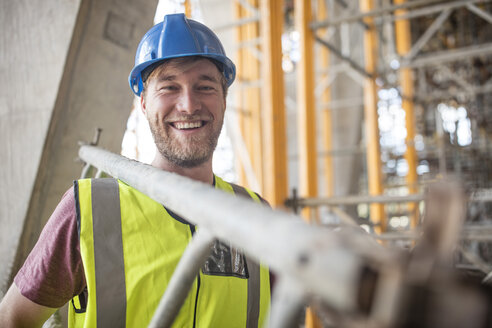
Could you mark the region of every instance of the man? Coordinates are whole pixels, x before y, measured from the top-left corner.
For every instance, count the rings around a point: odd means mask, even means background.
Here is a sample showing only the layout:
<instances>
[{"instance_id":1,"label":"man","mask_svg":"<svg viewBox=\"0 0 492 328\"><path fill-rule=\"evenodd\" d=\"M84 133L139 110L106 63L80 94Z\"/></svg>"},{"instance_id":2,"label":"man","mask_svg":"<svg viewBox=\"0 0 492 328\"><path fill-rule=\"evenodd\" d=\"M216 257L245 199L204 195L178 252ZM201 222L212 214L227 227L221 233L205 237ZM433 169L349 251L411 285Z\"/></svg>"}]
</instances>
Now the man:
<instances>
[{"instance_id":1,"label":"man","mask_svg":"<svg viewBox=\"0 0 492 328\"><path fill-rule=\"evenodd\" d=\"M66 193L44 229L38 242L0 305L0 327L39 327L55 310L69 301L69 327L143 327L148 324L179 260L195 229L193 225L148 197L120 181L112 179L87 179L75 181L75 186ZM212 157L223 122L227 90L235 78L235 65L227 58L220 42L213 32L202 24L188 19L182 14L167 15L163 22L150 29L143 38L138 48L134 67L129 78L130 86L135 94L141 97L141 107L148 120L157 149L152 166L210 184L231 193L242 194L257 201L262 200L255 193L223 181L212 173ZM265 319L270 300L269 274L266 268L258 266L227 245L217 242L210 257L202 268L174 323L175 327L259 327Z\"/></svg>"}]
</instances>

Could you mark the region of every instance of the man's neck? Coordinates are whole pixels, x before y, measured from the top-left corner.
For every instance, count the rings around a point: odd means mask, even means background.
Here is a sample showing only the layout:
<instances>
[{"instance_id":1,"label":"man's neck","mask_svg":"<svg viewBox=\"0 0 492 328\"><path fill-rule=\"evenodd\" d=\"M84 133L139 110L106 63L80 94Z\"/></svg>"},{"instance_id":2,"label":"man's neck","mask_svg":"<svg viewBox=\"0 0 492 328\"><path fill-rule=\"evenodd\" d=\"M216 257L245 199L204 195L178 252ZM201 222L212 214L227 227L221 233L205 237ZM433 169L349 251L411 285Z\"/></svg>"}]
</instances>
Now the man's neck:
<instances>
[{"instance_id":1,"label":"man's neck","mask_svg":"<svg viewBox=\"0 0 492 328\"><path fill-rule=\"evenodd\" d=\"M190 168L184 168L176 165L157 155L152 162L151 165L156 168L175 173L189 178L195 180L203 182L212 185L214 180L213 176L212 165L212 159L196 167Z\"/></svg>"}]
</instances>

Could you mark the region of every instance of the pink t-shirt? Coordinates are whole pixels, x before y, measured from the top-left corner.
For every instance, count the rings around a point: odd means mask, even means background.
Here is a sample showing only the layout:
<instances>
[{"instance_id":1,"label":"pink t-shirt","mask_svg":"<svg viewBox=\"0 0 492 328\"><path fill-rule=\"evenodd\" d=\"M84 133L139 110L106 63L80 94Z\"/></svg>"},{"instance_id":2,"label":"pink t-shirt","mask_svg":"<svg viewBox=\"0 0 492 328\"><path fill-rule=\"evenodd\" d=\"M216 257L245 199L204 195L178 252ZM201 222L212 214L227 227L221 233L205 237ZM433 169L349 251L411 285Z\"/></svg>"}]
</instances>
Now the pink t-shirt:
<instances>
[{"instance_id":1,"label":"pink t-shirt","mask_svg":"<svg viewBox=\"0 0 492 328\"><path fill-rule=\"evenodd\" d=\"M77 224L74 193L71 187L64 195L42 231L38 241L14 279L14 283L19 289L21 294L37 304L53 308L58 308L62 306L75 296L80 294L84 289L86 284L80 251L77 228Z\"/></svg>"}]
</instances>

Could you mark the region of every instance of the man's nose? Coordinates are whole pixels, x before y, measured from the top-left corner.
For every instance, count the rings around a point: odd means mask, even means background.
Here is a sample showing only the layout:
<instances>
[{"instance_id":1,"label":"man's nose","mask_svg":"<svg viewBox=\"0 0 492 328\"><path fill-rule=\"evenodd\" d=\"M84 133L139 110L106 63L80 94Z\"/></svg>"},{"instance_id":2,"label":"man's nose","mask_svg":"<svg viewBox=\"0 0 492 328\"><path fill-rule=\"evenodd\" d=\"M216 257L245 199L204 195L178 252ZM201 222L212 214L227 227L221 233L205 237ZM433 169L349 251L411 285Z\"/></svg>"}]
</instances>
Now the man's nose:
<instances>
[{"instance_id":1,"label":"man's nose","mask_svg":"<svg viewBox=\"0 0 492 328\"><path fill-rule=\"evenodd\" d=\"M201 103L198 96L194 94L193 90L185 89L183 89L181 93L178 101L177 106L178 111L187 113L192 114L200 110L201 108Z\"/></svg>"}]
</instances>

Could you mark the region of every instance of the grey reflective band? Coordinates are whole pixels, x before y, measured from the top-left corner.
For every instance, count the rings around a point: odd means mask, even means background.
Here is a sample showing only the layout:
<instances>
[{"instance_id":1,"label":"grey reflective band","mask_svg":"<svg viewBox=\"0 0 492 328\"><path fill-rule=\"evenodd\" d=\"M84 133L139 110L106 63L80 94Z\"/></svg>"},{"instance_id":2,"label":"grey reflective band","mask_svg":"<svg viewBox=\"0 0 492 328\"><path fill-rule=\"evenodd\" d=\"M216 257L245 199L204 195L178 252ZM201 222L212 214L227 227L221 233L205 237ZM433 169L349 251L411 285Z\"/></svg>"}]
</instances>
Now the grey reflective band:
<instances>
[{"instance_id":1,"label":"grey reflective band","mask_svg":"<svg viewBox=\"0 0 492 328\"><path fill-rule=\"evenodd\" d=\"M235 195L236 195L250 199L252 199L250 195L247 190L243 187L240 186L233 183L230 183L231 186L233 190Z\"/></svg>"},{"instance_id":2,"label":"grey reflective band","mask_svg":"<svg viewBox=\"0 0 492 328\"><path fill-rule=\"evenodd\" d=\"M125 275L123 253L119 191L118 181L114 179L108 179L92 179L91 184L94 247L97 315L97 327L125 327L126 323L126 296Z\"/></svg>"},{"instance_id":3,"label":"grey reflective band","mask_svg":"<svg viewBox=\"0 0 492 328\"><path fill-rule=\"evenodd\" d=\"M246 257L247 266L249 275L248 282L247 310L247 314L246 325L247 328L256 328L258 327L260 307L260 268L258 264L254 261Z\"/></svg>"},{"instance_id":4,"label":"grey reflective band","mask_svg":"<svg viewBox=\"0 0 492 328\"><path fill-rule=\"evenodd\" d=\"M249 276L248 281L247 308L247 312L246 327L249 328L258 327L260 307L260 266L254 261L247 257L246 256L247 267ZM234 193L239 196L245 197L251 199L250 195L245 188L231 183Z\"/></svg>"}]
</instances>

